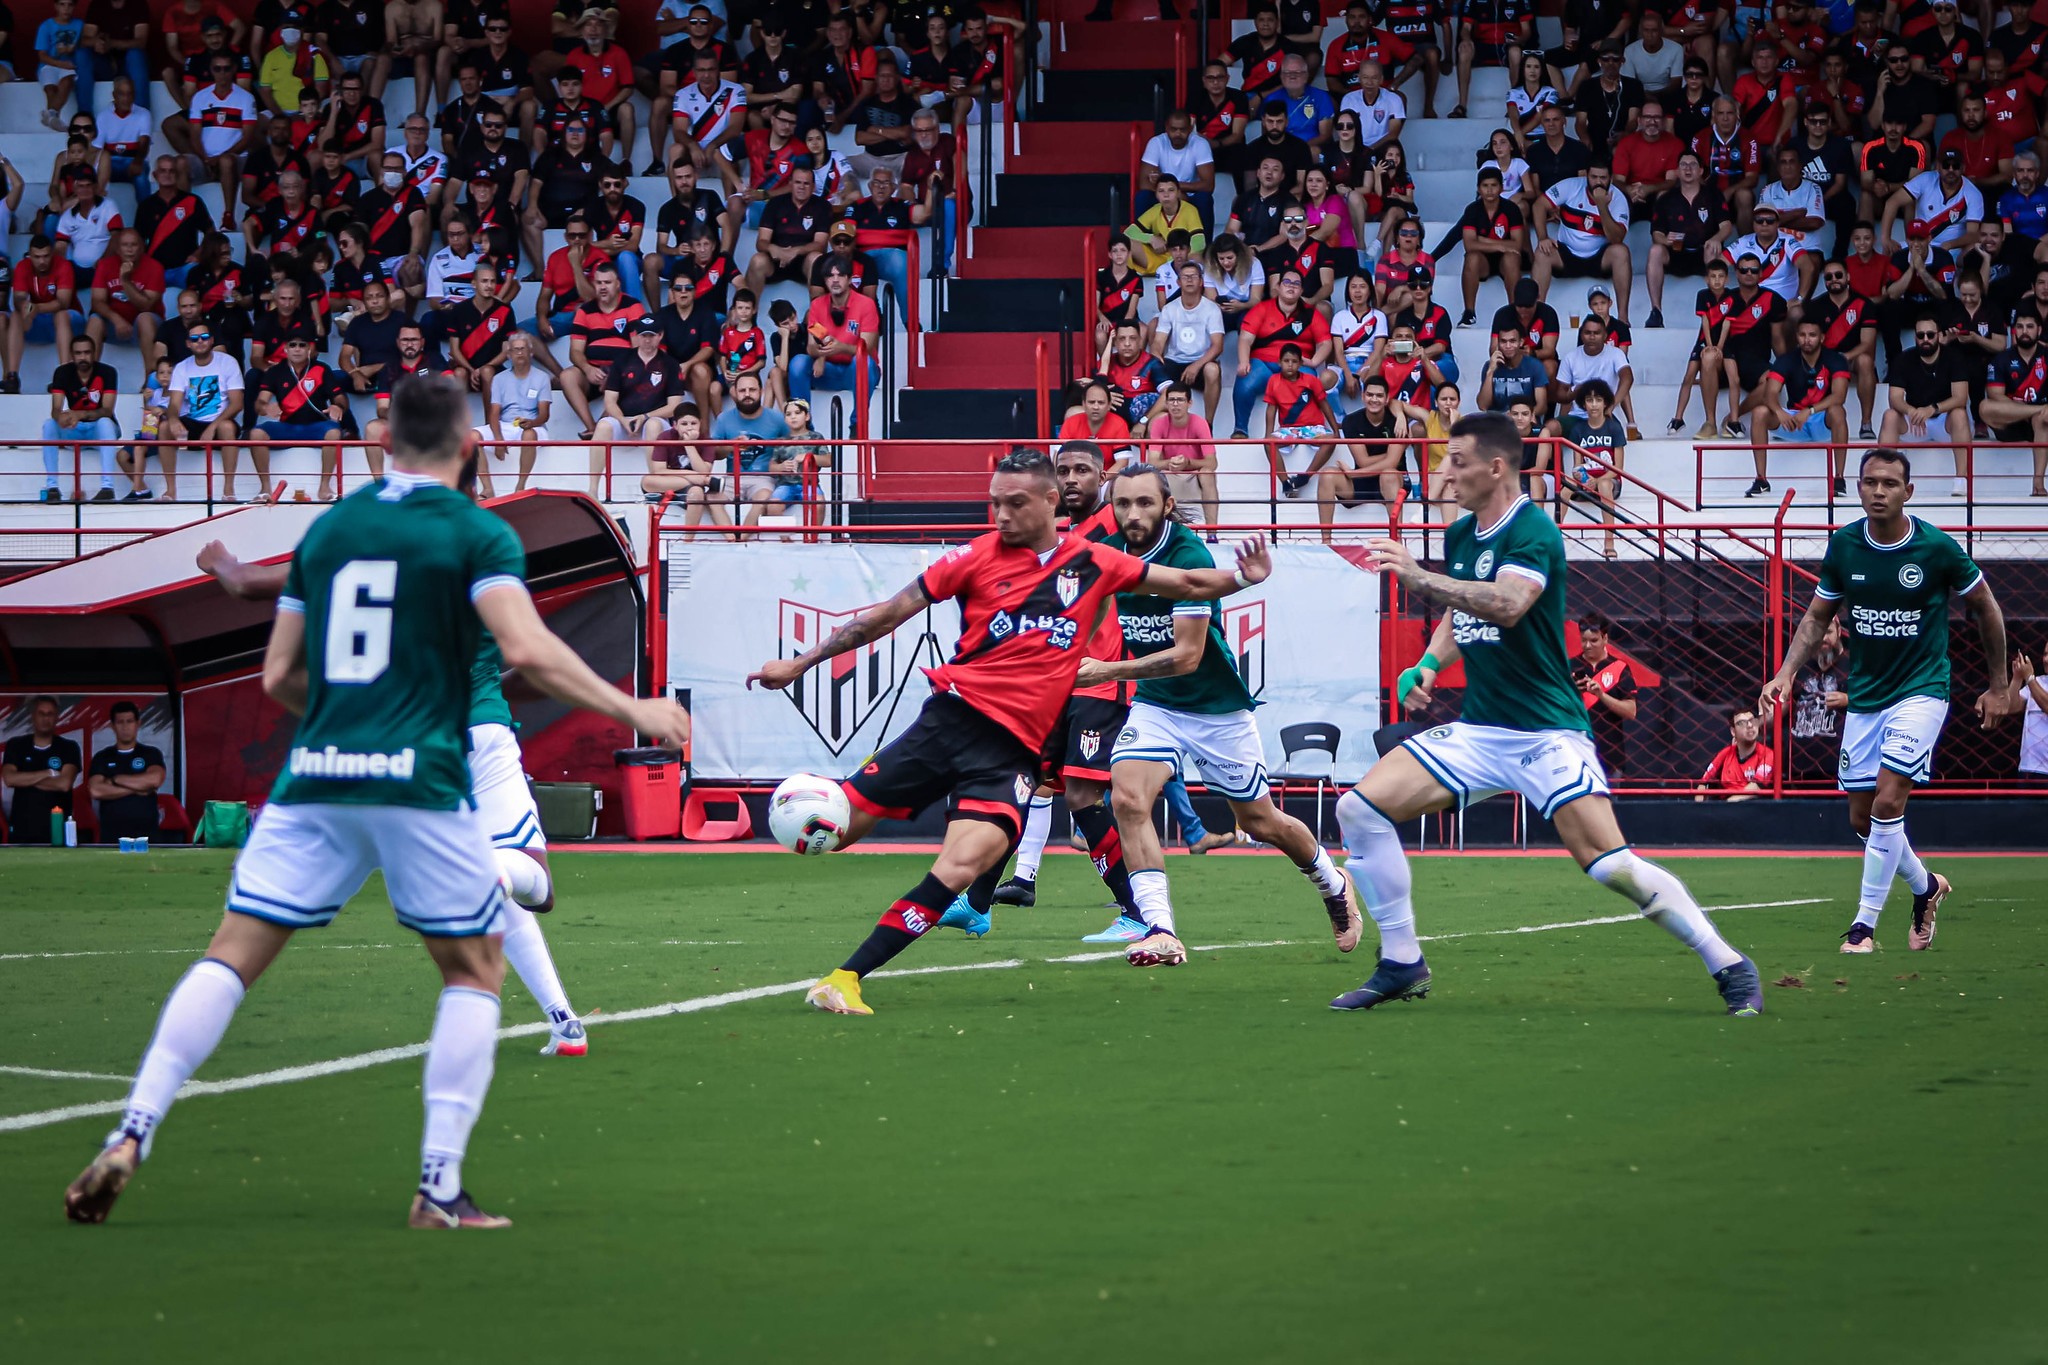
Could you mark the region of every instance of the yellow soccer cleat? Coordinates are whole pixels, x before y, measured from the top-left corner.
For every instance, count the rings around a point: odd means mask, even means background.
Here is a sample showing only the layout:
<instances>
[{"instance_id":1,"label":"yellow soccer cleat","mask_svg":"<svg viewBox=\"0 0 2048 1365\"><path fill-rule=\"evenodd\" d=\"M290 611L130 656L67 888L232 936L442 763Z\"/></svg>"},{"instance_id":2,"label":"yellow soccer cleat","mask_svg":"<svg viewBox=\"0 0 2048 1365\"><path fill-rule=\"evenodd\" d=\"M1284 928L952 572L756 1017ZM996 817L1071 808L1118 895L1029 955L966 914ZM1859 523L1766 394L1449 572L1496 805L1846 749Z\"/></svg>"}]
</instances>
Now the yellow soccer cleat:
<instances>
[{"instance_id":1,"label":"yellow soccer cleat","mask_svg":"<svg viewBox=\"0 0 2048 1365\"><path fill-rule=\"evenodd\" d=\"M808 1004L819 1010L838 1014L873 1015L873 1010L862 1001L859 977L852 971L842 968L834 971L811 987L805 997Z\"/></svg>"}]
</instances>

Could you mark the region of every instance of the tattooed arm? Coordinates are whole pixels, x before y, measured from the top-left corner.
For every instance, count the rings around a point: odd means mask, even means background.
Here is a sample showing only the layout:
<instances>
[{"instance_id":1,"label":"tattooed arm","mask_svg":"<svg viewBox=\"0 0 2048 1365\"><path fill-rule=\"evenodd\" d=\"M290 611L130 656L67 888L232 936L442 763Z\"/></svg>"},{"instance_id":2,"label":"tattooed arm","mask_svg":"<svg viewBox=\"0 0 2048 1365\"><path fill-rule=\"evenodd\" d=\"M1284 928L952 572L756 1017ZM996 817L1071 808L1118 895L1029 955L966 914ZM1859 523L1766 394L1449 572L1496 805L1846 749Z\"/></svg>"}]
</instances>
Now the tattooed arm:
<instances>
[{"instance_id":1,"label":"tattooed arm","mask_svg":"<svg viewBox=\"0 0 2048 1365\"><path fill-rule=\"evenodd\" d=\"M1495 581L1462 581L1424 570L1400 541L1376 540L1366 547L1376 570L1394 573L1405 589L1431 603L1461 611L1492 624L1508 627L1518 624L1542 593L1542 583L1519 572L1506 571Z\"/></svg>"},{"instance_id":2,"label":"tattooed arm","mask_svg":"<svg viewBox=\"0 0 2048 1365\"><path fill-rule=\"evenodd\" d=\"M1798 672L1807 664L1823 640L1839 609L1839 600L1827 598L1816 593L1795 631L1780 669L1765 685L1760 695L1758 708L1760 719L1768 720L1776 708L1789 696Z\"/></svg>"},{"instance_id":3,"label":"tattooed arm","mask_svg":"<svg viewBox=\"0 0 2048 1365\"><path fill-rule=\"evenodd\" d=\"M816 647L792 659L771 660L746 678L749 689L758 681L763 687L778 690L789 686L819 662L889 635L900 625L925 609L929 604L921 579L907 586L892 598L862 613L851 622L835 631Z\"/></svg>"},{"instance_id":4,"label":"tattooed arm","mask_svg":"<svg viewBox=\"0 0 2048 1365\"><path fill-rule=\"evenodd\" d=\"M1136 681L1180 676L1192 673L1200 664L1208 637L1210 618L1204 615L1177 615L1173 617L1174 643L1166 649L1141 657L1117 661L1089 659L1083 662L1076 680L1077 688L1115 681Z\"/></svg>"}]
</instances>

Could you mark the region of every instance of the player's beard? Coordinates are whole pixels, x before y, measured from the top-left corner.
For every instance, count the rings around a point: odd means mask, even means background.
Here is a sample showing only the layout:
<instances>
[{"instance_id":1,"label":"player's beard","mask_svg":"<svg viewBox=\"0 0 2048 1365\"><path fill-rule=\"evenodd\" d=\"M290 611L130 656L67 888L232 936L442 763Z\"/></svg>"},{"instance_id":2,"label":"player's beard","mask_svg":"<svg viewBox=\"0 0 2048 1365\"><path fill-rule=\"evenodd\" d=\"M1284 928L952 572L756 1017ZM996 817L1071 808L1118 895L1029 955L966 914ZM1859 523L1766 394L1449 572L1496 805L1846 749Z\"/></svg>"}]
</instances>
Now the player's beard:
<instances>
[{"instance_id":1,"label":"player's beard","mask_svg":"<svg viewBox=\"0 0 2048 1365\"><path fill-rule=\"evenodd\" d=\"M1135 515L1119 523L1119 529L1130 552L1141 555L1155 546L1165 529L1166 518L1163 513L1157 520L1147 521L1143 515Z\"/></svg>"}]
</instances>

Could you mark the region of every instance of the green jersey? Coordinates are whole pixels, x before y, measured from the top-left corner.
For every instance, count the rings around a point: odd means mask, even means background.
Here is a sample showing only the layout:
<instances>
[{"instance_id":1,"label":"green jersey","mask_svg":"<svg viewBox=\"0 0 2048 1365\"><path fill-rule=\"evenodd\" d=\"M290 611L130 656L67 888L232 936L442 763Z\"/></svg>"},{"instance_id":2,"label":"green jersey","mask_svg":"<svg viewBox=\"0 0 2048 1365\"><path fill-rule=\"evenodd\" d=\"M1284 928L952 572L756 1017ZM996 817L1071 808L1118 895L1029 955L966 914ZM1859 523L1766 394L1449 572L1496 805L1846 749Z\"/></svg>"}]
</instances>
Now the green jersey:
<instances>
[{"instance_id":1,"label":"green jersey","mask_svg":"<svg viewBox=\"0 0 2048 1365\"><path fill-rule=\"evenodd\" d=\"M1863 518L1837 530L1829 538L1816 589L1818 598L1844 603L1840 613L1846 636L1854 639L1849 649L1848 708L1853 713L1878 712L1909 696L1947 699L1950 680L1948 608L1950 594L1967 594L1984 578L1981 571L1951 536L1911 516L1905 538L1889 546L1877 544Z\"/></svg>"},{"instance_id":2,"label":"green jersey","mask_svg":"<svg viewBox=\"0 0 2048 1365\"><path fill-rule=\"evenodd\" d=\"M502 690L501 679L504 668L502 653L488 630L481 630L478 651L471 669L471 696L468 723L471 727L488 724L513 725L512 715Z\"/></svg>"},{"instance_id":3,"label":"green jersey","mask_svg":"<svg viewBox=\"0 0 2048 1365\"><path fill-rule=\"evenodd\" d=\"M1195 671L1175 677L1144 679L1137 684L1135 699L1173 710L1199 714L1228 714L1251 709L1257 704L1246 689L1222 631L1221 602L1182 602L1144 593L1120 593L1116 602L1126 651L1133 659L1159 653L1173 647L1175 618L1200 617L1207 622L1206 641ZM1186 569L1214 568L1214 560L1201 538L1180 522L1168 520L1166 532L1151 550L1140 556L1146 563Z\"/></svg>"},{"instance_id":4,"label":"green jersey","mask_svg":"<svg viewBox=\"0 0 2048 1365\"><path fill-rule=\"evenodd\" d=\"M471 786L465 755L483 630L472 601L479 592L507 582L523 586L524 555L508 524L438 482L395 473L348 496L314 524L294 554L280 610L304 614L308 704L271 799L284 804L343 803L453 810L468 800Z\"/></svg>"},{"instance_id":5,"label":"green jersey","mask_svg":"<svg viewBox=\"0 0 2048 1365\"><path fill-rule=\"evenodd\" d=\"M1500 626L1454 609L1452 632L1464 660L1466 685L1460 719L1467 723L1524 731L1553 730L1590 731L1585 705L1573 684L1565 636L1567 564L1563 539L1556 525L1523 495L1495 526L1481 531L1475 515L1462 516L1444 534L1449 577L1459 581L1492 582L1504 574L1527 578L1542 586L1538 598L1515 626Z\"/></svg>"}]
</instances>

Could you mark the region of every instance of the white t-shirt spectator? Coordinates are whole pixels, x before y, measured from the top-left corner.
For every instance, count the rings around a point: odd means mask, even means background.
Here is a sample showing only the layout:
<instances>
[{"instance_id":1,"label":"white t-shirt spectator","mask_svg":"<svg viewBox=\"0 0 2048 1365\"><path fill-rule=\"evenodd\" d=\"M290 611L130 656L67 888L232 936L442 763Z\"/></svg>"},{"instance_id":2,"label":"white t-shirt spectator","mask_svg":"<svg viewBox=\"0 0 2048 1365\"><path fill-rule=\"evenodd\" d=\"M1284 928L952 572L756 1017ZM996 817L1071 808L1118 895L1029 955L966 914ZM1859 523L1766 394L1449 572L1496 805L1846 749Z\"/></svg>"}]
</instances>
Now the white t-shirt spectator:
<instances>
[{"instance_id":1,"label":"white t-shirt spectator","mask_svg":"<svg viewBox=\"0 0 2048 1365\"><path fill-rule=\"evenodd\" d=\"M207 365L201 366L193 356L187 356L174 367L169 387L169 393L183 395L180 412L182 420L190 426L214 421L224 415L228 394L243 391L245 386L243 373L239 364L231 357L215 351Z\"/></svg>"},{"instance_id":2,"label":"white t-shirt spectator","mask_svg":"<svg viewBox=\"0 0 2048 1365\"><path fill-rule=\"evenodd\" d=\"M1983 196L1975 184L1963 178L1955 196L1949 196L1941 188L1939 170L1922 171L1903 186L1914 198L1914 217L1934 226L1933 245L1949 248L1962 238L1964 222L1981 222L1985 217Z\"/></svg>"},{"instance_id":3,"label":"white t-shirt spectator","mask_svg":"<svg viewBox=\"0 0 2048 1365\"><path fill-rule=\"evenodd\" d=\"M1248 302L1252 290L1266 285L1266 276L1262 263L1254 256L1249 263L1249 271L1241 281L1229 275L1219 276L1204 268L1205 288L1215 290L1218 301Z\"/></svg>"},{"instance_id":4,"label":"white t-shirt spectator","mask_svg":"<svg viewBox=\"0 0 2048 1365\"><path fill-rule=\"evenodd\" d=\"M471 252L467 257L457 255L448 247L439 248L429 261L425 297L430 300L460 301L474 298L473 279L474 270L483 258L473 243Z\"/></svg>"},{"instance_id":5,"label":"white t-shirt spectator","mask_svg":"<svg viewBox=\"0 0 2048 1365\"><path fill-rule=\"evenodd\" d=\"M2024 687L2023 692L2024 709L2019 764L2019 772L2048 777L2048 712L2044 712L2031 687Z\"/></svg>"},{"instance_id":6,"label":"white t-shirt spectator","mask_svg":"<svg viewBox=\"0 0 2048 1365\"><path fill-rule=\"evenodd\" d=\"M1731 268L1746 254L1756 255L1764 267L1760 286L1778 294L1790 304L1798 297L1799 276L1796 264L1797 256L1808 249L1784 232L1779 232L1769 247L1762 246L1754 233L1733 240L1722 251Z\"/></svg>"},{"instance_id":7,"label":"white t-shirt spectator","mask_svg":"<svg viewBox=\"0 0 2048 1365\"><path fill-rule=\"evenodd\" d=\"M133 107L125 117L117 114L111 107L97 117L98 133L93 142L95 148L109 149L116 156L133 156L152 134L153 124L150 113L138 105Z\"/></svg>"},{"instance_id":8,"label":"white t-shirt spectator","mask_svg":"<svg viewBox=\"0 0 2048 1365\"><path fill-rule=\"evenodd\" d=\"M1359 90L1353 90L1345 96L1340 106L1340 112L1346 110L1354 112L1359 117L1361 142L1369 147L1383 140L1392 121L1406 118L1405 102L1402 97L1390 89L1383 87L1377 100L1368 107Z\"/></svg>"},{"instance_id":9,"label":"white t-shirt spectator","mask_svg":"<svg viewBox=\"0 0 2048 1365\"><path fill-rule=\"evenodd\" d=\"M1156 322L1157 330L1167 338L1164 359L1170 364L1188 364L1201 357L1209 348L1214 338L1225 334L1225 324L1219 305L1205 297L1198 299L1192 308L1185 306L1181 298L1176 295L1160 308Z\"/></svg>"},{"instance_id":10,"label":"white t-shirt spectator","mask_svg":"<svg viewBox=\"0 0 2048 1365\"><path fill-rule=\"evenodd\" d=\"M1530 171L1530 165L1521 157L1512 157L1505 168L1500 167L1498 162L1491 159L1482 165L1481 170L1489 166L1501 172L1503 180L1502 196L1511 198L1519 193Z\"/></svg>"},{"instance_id":11,"label":"white t-shirt spectator","mask_svg":"<svg viewBox=\"0 0 2048 1365\"><path fill-rule=\"evenodd\" d=\"M213 85L207 85L194 95L187 112L190 123L199 129L200 146L207 157L221 156L231 150L240 139L244 129L256 125L258 113L255 101L250 93L236 85L226 96L216 95Z\"/></svg>"},{"instance_id":12,"label":"white t-shirt spectator","mask_svg":"<svg viewBox=\"0 0 2048 1365\"><path fill-rule=\"evenodd\" d=\"M1574 391L1581 385L1595 378L1606 382L1611 390L1618 390L1620 376L1631 369L1625 353L1612 344L1604 344L1597 355L1588 354L1583 346L1575 346L1561 353L1557 381ZM1572 411L1575 415L1583 415L1583 410L1574 404Z\"/></svg>"},{"instance_id":13,"label":"white t-shirt spectator","mask_svg":"<svg viewBox=\"0 0 2048 1365\"><path fill-rule=\"evenodd\" d=\"M1388 320L1382 310L1370 307L1363 316L1348 307L1335 315L1331 322L1330 335L1342 350L1347 360L1362 363L1369 358L1374 345L1389 334Z\"/></svg>"},{"instance_id":14,"label":"white t-shirt spectator","mask_svg":"<svg viewBox=\"0 0 2048 1365\"><path fill-rule=\"evenodd\" d=\"M1155 167L1159 172L1171 175L1184 186L1191 184L1197 177L1202 166L1212 165L1214 161L1213 151L1208 141L1198 134L1190 133L1186 147L1175 149L1165 133L1153 136L1141 155L1142 163Z\"/></svg>"},{"instance_id":15,"label":"white t-shirt spectator","mask_svg":"<svg viewBox=\"0 0 2048 1365\"><path fill-rule=\"evenodd\" d=\"M1823 219L1827 216L1820 187L1802 178L1799 183L1789 190L1778 180L1758 188L1756 202L1758 207L1768 206L1778 210L1781 219L1788 214L1808 215Z\"/></svg>"},{"instance_id":16,"label":"white t-shirt spectator","mask_svg":"<svg viewBox=\"0 0 2048 1365\"><path fill-rule=\"evenodd\" d=\"M1646 94L1655 94L1682 82L1684 60L1687 48L1682 44L1665 36L1657 52L1651 54L1640 39L1624 48L1622 76L1635 78L1641 83Z\"/></svg>"},{"instance_id":17,"label":"white t-shirt spectator","mask_svg":"<svg viewBox=\"0 0 2048 1365\"><path fill-rule=\"evenodd\" d=\"M69 243L68 258L75 269L88 269L95 265L108 248L112 232L123 226L119 210L110 199L103 198L82 214L76 206L63 212L57 219L56 230L58 243Z\"/></svg>"},{"instance_id":18,"label":"white t-shirt spectator","mask_svg":"<svg viewBox=\"0 0 2048 1365\"><path fill-rule=\"evenodd\" d=\"M408 155L402 145L391 150L402 157L405 162L405 173L408 185L418 190L423 197L430 194L447 177L447 159L443 154L430 148L423 151L417 159Z\"/></svg>"},{"instance_id":19,"label":"white t-shirt spectator","mask_svg":"<svg viewBox=\"0 0 2048 1365\"><path fill-rule=\"evenodd\" d=\"M1545 196L1557 211L1554 237L1560 248L1579 258L1589 260L1597 258L1610 244L1602 229L1602 216L1599 208L1590 200L1585 176L1574 176L1546 189ZM1610 191L1608 209L1625 230L1629 223L1629 205L1626 196L1616 191Z\"/></svg>"},{"instance_id":20,"label":"white t-shirt spectator","mask_svg":"<svg viewBox=\"0 0 2048 1365\"><path fill-rule=\"evenodd\" d=\"M672 114L683 119L689 136L701 145L709 143L724 134L734 118L744 118L746 99L744 88L735 82L722 80L714 92L707 96L693 79L675 94Z\"/></svg>"},{"instance_id":21,"label":"white t-shirt spectator","mask_svg":"<svg viewBox=\"0 0 2048 1365\"><path fill-rule=\"evenodd\" d=\"M551 381L549 375L536 364L530 367L528 375L522 380L508 366L493 377L490 398L500 408L500 427L508 429L516 419L530 426L539 424L539 404L549 398Z\"/></svg>"},{"instance_id":22,"label":"white t-shirt spectator","mask_svg":"<svg viewBox=\"0 0 2048 1365\"><path fill-rule=\"evenodd\" d=\"M1507 106L1512 108L1518 118L1525 118L1535 110L1543 106L1561 103L1558 91L1550 85L1541 85L1533 95L1518 83L1509 89L1505 98Z\"/></svg>"}]
</instances>

